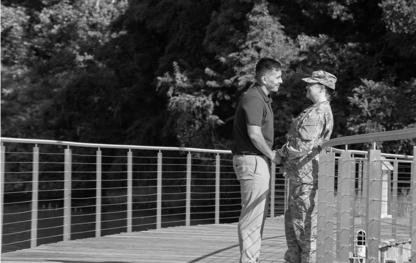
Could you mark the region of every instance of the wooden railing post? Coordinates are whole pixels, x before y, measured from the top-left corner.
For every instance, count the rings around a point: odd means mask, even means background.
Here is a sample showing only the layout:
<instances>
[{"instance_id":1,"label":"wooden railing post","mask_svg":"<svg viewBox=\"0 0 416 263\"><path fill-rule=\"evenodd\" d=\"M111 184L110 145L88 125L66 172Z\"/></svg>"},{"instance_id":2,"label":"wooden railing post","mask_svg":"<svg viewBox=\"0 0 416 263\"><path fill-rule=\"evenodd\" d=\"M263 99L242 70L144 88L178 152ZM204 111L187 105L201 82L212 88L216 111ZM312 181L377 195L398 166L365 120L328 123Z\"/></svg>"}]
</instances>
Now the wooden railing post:
<instances>
[{"instance_id":1,"label":"wooden railing post","mask_svg":"<svg viewBox=\"0 0 416 263\"><path fill-rule=\"evenodd\" d=\"M368 177L369 170L368 153L365 160L363 160L363 167L362 174L363 172L362 191L362 204L361 204L364 217L365 220L367 217L368 199L368 193L369 175ZM362 223L364 224L363 228L367 231L366 226L366 221Z\"/></svg>"},{"instance_id":2,"label":"wooden railing post","mask_svg":"<svg viewBox=\"0 0 416 263\"><path fill-rule=\"evenodd\" d=\"M130 148L127 155L127 232L132 232L132 221L133 201L133 177L132 173L133 169L132 162L132 152Z\"/></svg>"},{"instance_id":3,"label":"wooden railing post","mask_svg":"<svg viewBox=\"0 0 416 263\"><path fill-rule=\"evenodd\" d=\"M192 160L192 156L190 152L189 151L187 155L186 172L186 218L185 222L186 226L190 226L191 210L191 174Z\"/></svg>"},{"instance_id":4,"label":"wooden railing post","mask_svg":"<svg viewBox=\"0 0 416 263\"><path fill-rule=\"evenodd\" d=\"M216 161L215 180L215 224L219 224L220 222L220 156L217 152L216 157Z\"/></svg>"},{"instance_id":5,"label":"wooden railing post","mask_svg":"<svg viewBox=\"0 0 416 263\"><path fill-rule=\"evenodd\" d=\"M338 172L337 203L337 213L338 223L336 248L337 254L337 260L340 262L348 262L350 252L353 252L354 231L353 226L354 214L353 210L354 202L354 173L355 169L353 169L355 164L349 151L343 151L339 159Z\"/></svg>"},{"instance_id":6,"label":"wooden railing post","mask_svg":"<svg viewBox=\"0 0 416 263\"><path fill-rule=\"evenodd\" d=\"M358 164L357 184L356 197L358 205L357 206L357 216L359 216L363 215L363 161L361 160L357 160Z\"/></svg>"},{"instance_id":7,"label":"wooden railing post","mask_svg":"<svg viewBox=\"0 0 416 263\"><path fill-rule=\"evenodd\" d=\"M393 171L393 167L390 162L386 158L382 157L381 159L382 173L381 178L382 182L381 197L381 218L385 218L390 217L389 212L389 202L391 202L390 198L390 194L389 194L391 190L390 188L391 180L391 172Z\"/></svg>"},{"instance_id":8,"label":"wooden railing post","mask_svg":"<svg viewBox=\"0 0 416 263\"><path fill-rule=\"evenodd\" d=\"M363 173L363 164L361 160L357 160L358 162L358 169L357 188L357 197L359 197L359 201L361 202L362 195L362 191Z\"/></svg>"},{"instance_id":9,"label":"wooden railing post","mask_svg":"<svg viewBox=\"0 0 416 263\"><path fill-rule=\"evenodd\" d=\"M381 154L380 150L373 150L375 149L369 151L368 158L368 175L369 179L368 186L368 192L366 218L367 218L366 222L367 224L366 231L368 243L368 251L367 255L368 263L377 263L379 258L380 230L381 206L382 175L381 158Z\"/></svg>"},{"instance_id":10,"label":"wooden railing post","mask_svg":"<svg viewBox=\"0 0 416 263\"><path fill-rule=\"evenodd\" d=\"M319 159L318 188L318 205L317 209L318 213L317 232L317 262L334 262L334 228L335 224L334 189L335 161L335 154L332 152L329 153L321 152Z\"/></svg>"},{"instance_id":11,"label":"wooden railing post","mask_svg":"<svg viewBox=\"0 0 416 263\"><path fill-rule=\"evenodd\" d=\"M96 223L95 236L100 238L101 234L101 230L102 202L102 152L100 148L96 151Z\"/></svg>"},{"instance_id":12,"label":"wooden railing post","mask_svg":"<svg viewBox=\"0 0 416 263\"><path fill-rule=\"evenodd\" d=\"M290 187L288 178L286 177L284 177L284 212L285 214L288 208L289 194L290 189L288 188ZM285 172L283 171L282 171L283 173Z\"/></svg>"},{"instance_id":13,"label":"wooden railing post","mask_svg":"<svg viewBox=\"0 0 416 263\"><path fill-rule=\"evenodd\" d=\"M65 241L70 240L71 236L71 199L72 177L72 159L71 150L69 147L65 149L64 154L65 157L64 162L64 213L63 240Z\"/></svg>"},{"instance_id":14,"label":"wooden railing post","mask_svg":"<svg viewBox=\"0 0 416 263\"><path fill-rule=\"evenodd\" d=\"M411 193L412 203L411 208L412 206L412 210L411 221L412 219L411 226L411 238L412 242L411 247L411 257L412 263L416 258L416 146L414 146L413 149L413 160L411 168Z\"/></svg>"},{"instance_id":15,"label":"wooden railing post","mask_svg":"<svg viewBox=\"0 0 416 263\"><path fill-rule=\"evenodd\" d=\"M275 162L271 162L270 175L271 176L270 179L270 217L273 218L275 217L275 190L276 172L276 164Z\"/></svg>"},{"instance_id":16,"label":"wooden railing post","mask_svg":"<svg viewBox=\"0 0 416 263\"><path fill-rule=\"evenodd\" d=\"M4 200L5 180L5 163L6 159L5 158L5 154L6 148L2 142L0 145L0 256L1 258L3 239L2 240L3 232L3 226L4 206Z\"/></svg>"},{"instance_id":17,"label":"wooden railing post","mask_svg":"<svg viewBox=\"0 0 416 263\"><path fill-rule=\"evenodd\" d=\"M161 151L159 151L157 155L157 202L156 221L156 228L159 229L161 228L162 210L162 160L163 156Z\"/></svg>"},{"instance_id":18,"label":"wooden railing post","mask_svg":"<svg viewBox=\"0 0 416 263\"><path fill-rule=\"evenodd\" d=\"M31 248L33 248L37 246L37 239L38 211L38 205L39 183L39 147L36 145L33 149L32 173L32 201L31 222Z\"/></svg>"}]
</instances>

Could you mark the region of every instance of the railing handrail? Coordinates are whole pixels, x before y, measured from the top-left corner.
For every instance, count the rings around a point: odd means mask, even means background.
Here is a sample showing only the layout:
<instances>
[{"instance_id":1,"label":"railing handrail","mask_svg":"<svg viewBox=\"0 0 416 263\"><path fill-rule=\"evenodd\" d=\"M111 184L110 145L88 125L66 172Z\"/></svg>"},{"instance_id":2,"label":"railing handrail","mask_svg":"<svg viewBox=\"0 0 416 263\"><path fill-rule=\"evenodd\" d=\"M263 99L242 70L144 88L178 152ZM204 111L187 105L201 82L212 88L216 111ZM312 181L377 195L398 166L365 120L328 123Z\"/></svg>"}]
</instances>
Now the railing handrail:
<instances>
[{"instance_id":1,"label":"railing handrail","mask_svg":"<svg viewBox=\"0 0 416 263\"><path fill-rule=\"evenodd\" d=\"M4 169L6 162L6 150L7 146L2 143L22 143L36 145L33 149L32 174L32 206L27 206L32 209L31 240L31 247L37 246L38 232L37 224L38 218L38 209L36 209L39 202L39 176L40 172L39 163L39 144L45 144L68 147L64 150L63 170L52 172L63 174L63 188L56 189L63 192L63 197L55 200L63 200L63 236L65 241L71 238L72 200L79 199L78 197L72 197L73 190L85 190L81 188L72 188L72 174L81 173L94 172L89 169L85 172L81 169L75 170L76 166L72 167L72 153L70 147L80 147L93 148L97 149L96 160L96 186L84 188L89 190L96 189L95 208L102 207L102 201L104 192L107 198L116 198L125 197L121 203L116 200L115 204L127 204L126 215L126 224L128 232L132 231L133 223L133 205L134 197L138 196L138 201L145 201L139 196L153 196L152 203L156 202L156 208L150 208L156 211L156 223L156 228L162 228L162 194L169 195L173 192L165 192L161 186L176 187L181 187L182 194L186 194L185 199L177 200L172 198L167 200L185 202L185 206L175 206L171 208L185 208L185 224L190 226L191 212L191 201L192 197L190 188L195 186L192 182L193 161L191 152L210 153L216 154L215 162L215 179L212 175L209 179L216 183L210 184L205 184L211 187L207 190L194 191L199 194L207 192L213 193L211 186L215 184L215 213L214 217L216 223L220 223L220 206L221 190L220 186L229 189L228 185L220 183L221 163L220 158L220 154L231 154L230 150L202 149L198 148L130 145L110 144L90 143L37 139L28 139L0 137L0 151L2 165L0 171L0 193L1 198L0 203L0 243L2 243L3 211L4 204L3 193L4 195L5 176L8 171ZM382 168L383 157L396 158L389 173L394 178L385 180L389 186L393 181L393 200L393 204L397 204L397 197L398 183L403 183L403 178L399 178L399 164L404 163L411 163L411 182L410 187L412 199L412 217L411 226L416 225L416 186L416 145L413 149L413 158L410 162L401 158L408 159L410 155L386 154L381 154L380 150L374 149L368 152L353 150L347 152L341 149L332 148L332 153L322 151L319 178L332 178L332 181L319 179L319 182L329 188L324 191L320 184L320 194L326 192L326 196L332 196L332 199L320 198L320 200L325 200L319 206L326 210L329 208L333 210L324 213L325 219L323 229L329 229L328 225L335 227L340 222L337 233L344 233L336 241L341 240L336 247L338 248L350 238L344 232L339 229L350 229L351 215L350 209L348 205L353 204L355 187L358 187L358 192L367 198L365 214L372 216L365 218L366 224L370 226L369 237L372 247L370 255L378 255L378 247L375 226L381 216L381 206L379 203L386 204L382 206L387 215L387 202L385 198L389 198L387 194L382 194L380 200L380 193L386 189L381 187L384 179L380 180ZM110 168L110 173L123 173L123 180L127 181L126 186L120 187L120 184L113 187L107 186L103 192L102 177L102 167L107 164L103 163L101 149L112 148L129 150L127 154L127 163L118 163L116 164L127 165L127 171L113 171ZM138 187L152 187L152 190L141 195L134 195L133 188L133 172L136 171L140 173L140 166L134 171L133 164L141 165L146 163L138 163L133 161L131 149L158 151L157 156L157 163L154 162L150 165L157 165L155 170L148 171L147 167L143 171L150 174L151 179L141 178L142 179L156 181L156 185L152 183L148 185L144 184ZM386 141L416 138L416 128L409 129L344 137L334 139L323 145L323 147L380 141ZM162 151L177 151L188 152L186 159L186 171L176 169L171 171L182 173L186 172L186 184L174 182L174 184L164 184L162 180L162 174L169 172L168 168L163 169L163 155ZM96 236L101 236L101 209L96 209L96 215L95 224ZM343 189L339 191L339 201L335 204L335 191L334 183L335 173L335 162L338 162L337 178L342 178L337 180L338 189ZM275 193L275 170L273 167L271 175L271 192ZM196 173L206 172L212 174L213 168L195 169ZM234 180L229 163L227 163L228 168L223 171ZM114 191L114 193L106 191L111 188L123 188L125 192ZM284 200L287 200L287 187L286 180L283 188ZM323 232L329 235L322 240L333 239L332 231ZM341 216L335 221L334 213L336 204L337 210L337 214ZM21 167L24 173L31 173L27 169L25 164ZM396 225L397 210L394 215L392 221ZM28 188L22 189L16 193L26 193ZM275 196L271 195L271 204L274 204ZM412 239L416 240L416 232L412 232ZM11 174L9 178L13 177L15 173L11 168ZM357 162L353 158L358 157L361 161ZM377 211L370 210L368 209L377 207ZM335 158L334 152L341 154ZM231 189L230 193L240 193ZM324 262L331 262L334 260L324 260ZM11 191L10 194L15 194L17 191ZM95 204L91 204L84 207L91 207ZM21 201L15 202L11 201L9 204L17 203ZM415 245L411 251L416 251ZM195 200L209 200L196 198ZM85 180L90 182L90 177ZM358 154L356 156L350 154L350 153ZM386 159L391 163L392 159ZM342 252L348 251L343 248ZM62 181L62 174L59 181ZM349 187L342 187L347 184ZM173 163L168 163L165 165L170 165ZM410 174L407 170L405 174ZM287 202L283 204L287 207ZM271 216L275 215L271 211ZM0 255L2 251L0 245ZM9 160L11 164L14 161ZM196 176L195 179L201 179ZM224 179L228 181L229 177ZM211 162L210 166L214 166ZM55 181L54 177L51 181ZM239 210L231 210L234 212ZM361 157L364 155L365 159Z\"/></svg>"},{"instance_id":2,"label":"railing handrail","mask_svg":"<svg viewBox=\"0 0 416 263\"><path fill-rule=\"evenodd\" d=\"M145 150L168 151L198 152L201 153L210 153L231 154L231 150L204 149L202 148L178 147L156 146L129 145L113 144L87 143L76 142L68 141L50 140L42 139L28 139L20 138L0 137L0 142L3 143L5 142L12 143L41 144L57 145L71 147L77 147L100 148L127 149Z\"/></svg>"},{"instance_id":3,"label":"railing handrail","mask_svg":"<svg viewBox=\"0 0 416 263\"><path fill-rule=\"evenodd\" d=\"M325 143L324 143L323 147L330 147L342 145L347 145L363 143L368 143L388 141L392 141L416 138L416 128L409 128L407 129L395 130L391 131L379 132L349 136L346 136L332 139Z\"/></svg>"},{"instance_id":4,"label":"railing handrail","mask_svg":"<svg viewBox=\"0 0 416 263\"><path fill-rule=\"evenodd\" d=\"M85 143L68 141L36 139L12 138L8 137L0 137L0 142L22 143L33 144L50 144L71 147L107 148L126 149L148 150L171 151L195 152L208 153L214 153L231 154L231 150L205 149L201 148L181 147L154 146L132 145L111 144L89 143ZM334 138L323 144L323 148L343 145L347 145L363 143L369 143L387 141L410 139L416 138L416 128L409 128L407 129L379 132ZM407 158L412 156L388 154L391 157L402 157ZM366 153L363 151L358 151L354 150L353 152L360 153Z\"/></svg>"},{"instance_id":5,"label":"railing handrail","mask_svg":"<svg viewBox=\"0 0 416 263\"><path fill-rule=\"evenodd\" d=\"M409 160L413 159L413 155L397 154L381 153L381 156L386 158L393 159L402 159ZM365 156L367 156L368 152L369 151L347 149L349 152L353 154L359 154ZM340 154L346 150L344 149L340 149L331 147L331 151L335 152Z\"/></svg>"}]
</instances>

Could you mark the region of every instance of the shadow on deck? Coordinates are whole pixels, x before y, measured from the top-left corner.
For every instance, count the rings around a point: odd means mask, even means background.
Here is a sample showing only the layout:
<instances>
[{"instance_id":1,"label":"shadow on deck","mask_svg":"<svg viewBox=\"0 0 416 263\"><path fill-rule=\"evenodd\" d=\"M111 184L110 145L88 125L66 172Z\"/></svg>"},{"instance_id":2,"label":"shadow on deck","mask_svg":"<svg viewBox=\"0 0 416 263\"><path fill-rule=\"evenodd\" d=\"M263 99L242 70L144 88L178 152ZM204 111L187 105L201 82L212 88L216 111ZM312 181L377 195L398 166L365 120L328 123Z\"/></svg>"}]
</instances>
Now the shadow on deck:
<instances>
[{"instance_id":1,"label":"shadow on deck","mask_svg":"<svg viewBox=\"0 0 416 263\"><path fill-rule=\"evenodd\" d=\"M96 238L91 238L75 240L43 245L32 249L26 249L2 254L2 262L7 263L28 262L37 263L41 262L50 263L56 262L67 263L131 263L135 262L158 263L190 262L210 262L215 263L230 262L238 262L239 256L239 250L237 232L237 223L232 224L205 225L173 227L156 230L128 233L124 233ZM283 217L269 218L266 222L262 246L261 263L283 262L283 255L286 248Z\"/></svg>"}]
</instances>

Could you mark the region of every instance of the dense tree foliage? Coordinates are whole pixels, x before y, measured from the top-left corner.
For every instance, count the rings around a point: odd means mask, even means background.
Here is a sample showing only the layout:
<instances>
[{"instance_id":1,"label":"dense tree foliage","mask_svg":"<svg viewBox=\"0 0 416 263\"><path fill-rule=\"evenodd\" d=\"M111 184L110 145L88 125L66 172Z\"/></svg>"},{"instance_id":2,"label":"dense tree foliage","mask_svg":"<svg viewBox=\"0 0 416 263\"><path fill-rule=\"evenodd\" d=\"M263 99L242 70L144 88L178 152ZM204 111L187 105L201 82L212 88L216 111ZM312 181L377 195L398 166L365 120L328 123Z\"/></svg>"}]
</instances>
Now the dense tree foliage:
<instances>
[{"instance_id":1,"label":"dense tree foliage","mask_svg":"<svg viewBox=\"0 0 416 263\"><path fill-rule=\"evenodd\" d=\"M68 0L62 1L32 0L8 0L1 3L2 21L2 136L74 140L78 141L229 148L234 108L240 95L253 81L253 70L256 60L265 55L283 61L285 80L278 95L274 99L277 144L282 143L291 119L309 104L300 77L317 69L324 69L338 76L337 90L332 102L335 118L334 136L404 128L416 125L416 3L410 0L337 0L333 1L281 0Z\"/></svg>"}]
</instances>

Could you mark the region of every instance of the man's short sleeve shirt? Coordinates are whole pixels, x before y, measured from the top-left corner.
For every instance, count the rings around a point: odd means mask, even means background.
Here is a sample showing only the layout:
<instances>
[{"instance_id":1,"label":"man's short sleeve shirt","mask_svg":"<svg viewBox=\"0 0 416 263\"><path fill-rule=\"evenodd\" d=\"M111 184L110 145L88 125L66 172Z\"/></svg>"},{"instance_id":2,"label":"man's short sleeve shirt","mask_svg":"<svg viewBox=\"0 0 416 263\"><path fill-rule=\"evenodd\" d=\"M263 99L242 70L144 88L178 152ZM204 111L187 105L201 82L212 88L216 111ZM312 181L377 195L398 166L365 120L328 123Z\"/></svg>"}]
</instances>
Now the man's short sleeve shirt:
<instances>
[{"instance_id":1,"label":"man's short sleeve shirt","mask_svg":"<svg viewBox=\"0 0 416 263\"><path fill-rule=\"evenodd\" d=\"M247 125L260 126L267 144L271 147L273 146L274 134L274 121L271 103L272 101L270 97L266 95L260 87L254 86L245 92L240 100L235 113L233 129L234 140L233 153L249 152L250 153L262 154L252 143L247 131Z\"/></svg>"}]
</instances>

